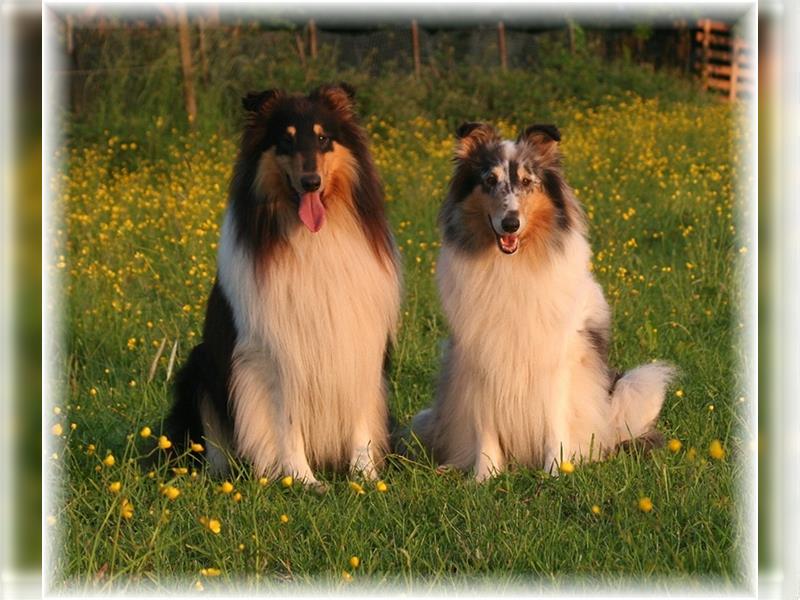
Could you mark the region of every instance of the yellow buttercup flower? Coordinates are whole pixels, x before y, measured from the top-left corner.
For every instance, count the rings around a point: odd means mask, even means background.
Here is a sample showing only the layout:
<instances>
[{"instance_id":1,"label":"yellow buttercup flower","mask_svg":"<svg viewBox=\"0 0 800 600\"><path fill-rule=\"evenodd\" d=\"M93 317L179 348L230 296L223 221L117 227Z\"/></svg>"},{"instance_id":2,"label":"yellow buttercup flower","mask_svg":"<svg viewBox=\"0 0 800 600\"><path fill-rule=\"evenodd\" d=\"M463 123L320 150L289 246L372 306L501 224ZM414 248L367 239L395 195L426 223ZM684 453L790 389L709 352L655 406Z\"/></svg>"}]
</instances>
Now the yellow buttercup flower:
<instances>
[{"instance_id":1,"label":"yellow buttercup flower","mask_svg":"<svg viewBox=\"0 0 800 600\"><path fill-rule=\"evenodd\" d=\"M360 564L360 560L358 556L352 555L354 556L351 556L348 562L353 569L358 568Z\"/></svg>"},{"instance_id":2,"label":"yellow buttercup flower","mask_svg":"<svg viewBox=\"0 0 800 600\"><path fill-rule=\"evenodd\" d=\"M208 577L216 577L221 574L221 570L217 568L210 567L208 568L204 568L200 570L201 575Z\"/></svg>"},{"instance_id":3,"label":"yellow buttercup flower","mask_svg":"<svg viewBox=\"0 0 800 600\"><path fill-rule=\"evenodd\" d=\"M120 491L122 486L122 485L120 481L116 481L109 484L108 489L111 493L116 493Z\"/></svg>"},{"instance_id":4,"label":"yellow buttercup flower","mask_svg":"<svg viewBox=\"0 0 800 600\"><path fill-rule=\"evenodd\" d=\"M638 507L640 511L647 513L651 512L653 508L653 504L652 500L648 497L641 497L638 502Z\"/></svg>"},{"instance_id":5,"label":"yellow buttercup flower","mask_svg":"<svg viewBox=\"0 0 800 600\"><path fill-rule=\"evenodd\" d=\"M158 447L163 450L164 450L168 449L172 447L172 442L165 435L161 435L158 440Z\"/></svg>"},{"instance_id":6,"label":"yellow buttercup flower","mask_svg":"<svg viewBox=\"0 0 800 600\"><path fill-rule=\"evenodd\" d=\"M204 447L202 444L196 443L192 443L191 446L191 450L199 453L204 451Z\"/></svg>"},{"instance_id":7,"label":"yellow buttercup flower","mask_svg":"<svg viewBox=\"0 0 800 600\"><path fill-rule=\"evenodd\" d=\"M293 478L291 475L287 475L281 479L281 484L284 488L288 488L292 486L293 482Z\"/></svg>"},{"instance_id":8,"label":"yellow buttercup flower","mask_svg":"<svg viewBox=\"0 0 800 600\"><path fill-rule=\"evenodd\" d=\"M61 424L60 423L56 423L56 424L52 426L51 431L52 434L56 436L61 436L63 432L63 428Z\"/></svg>"},{"instance_id":9,"label":"yellow buttercup flower","mask_svg":"<svg viewBox=\"0 0 800 600\"><path fill-rule=\"evenodd\" d=\"M110 452L102 461L104 465L108 467L112 467L115 463L115 457Z\"/></svg>"},{"instance_id":10,"label":"yellow buttercup flower","mask_svg":"<svg viewBox=\"0 0 800 600\"><path fill-rule=\"evenodd\" d=\"M234 487L229 481L225 481L220 487L219 490L223 493L227 494L231 493L234 489Z\"/></svg>"},{"instance_id":11,"label":"yellow buttercup flower","mask_svg":"<svg viewBox=\"0 0 800 600\"><path fill-rule=\"evenodd\" d=\"M289 522L289 516L285 514L281 514L279 519L281 523L285 524Z\"/></svg>"},{"instance_id":12,"label":"yellow buttercup flower","mask_svg":"<svg viewBox=\"0 0 800 600\"><path fill-rule=\"evenodd\" d=\"M172 501L179 497L181 493L178 488L170 485L162 487L161 493L165 496Z\"/></svg>"},{"instance_id":13,"label":"yellow buttercup flower","mask_svg":"<svg viewBox=\"0 0 800 600\"><path fill-rule=\"evenodd\" d=\"M241 493L237 491L232 497L233 501L238 502L240 502L242 499L242 495Z\"/></svg>"},{"instance_id":14,"label":"yellow buttercup flower","mask_svg":"<svg viewBox=\"0 0 800 600\"><path fill-rule=\"evenodd\" d=\"M569 461L564 461L559 465L559 469L561 473L567 474L574 473L575 467L573 463Z\"/></svg>"},{"instance_id":15,"label":"yellow buttercup flower","mask_svg":"<svg viewBox=\"0 0 800 600\"><path fill-rule=\"evenodd\" d=\"M595 515L600 515L602 511L601 510L600 506L595 504L591 508L591 512Z\"/></svg>"},{"instance_id":16,"label":"yellow buttercup flower","mask_svg":"<svg viewBox=\"0 0 800 600\"><path fill-rule=\"evenodd\" d=\"M362 486L356 482L352 481L349 481L349 487L358 495L366 494Z\"/></svg>"},{"instance_id":17,"label":"yellow buttercup flower","mask_svg":"<svg viewBox=\"0 0 800 600\"><path fill-rule=\"evenodd\" d=\"M264 477L261 477L259 480L259 484L262 486L266 486L268 483L268 478Z\"/></svg>"},{"instance_id":18,"label":"yellow buttercup flower","mask_svg":"<svg viewBox=\"0 0 800 600\"><path fill-rule=\"evenodd\" d=\"M133 505L128 499L123 499L120 510L122 517L129 520L133 517L134 509Z\"/></svg>"},{"instance_id":19,"label":"yellow buttercup flower","mask_svg":"<svg viewBox=\"0 0 800 600\"><path fill-rule=\"evenodd\" d=\"M140 430L139 435L143 438L149 438L152 434L151 428L149 426L145 426Z\"/></svg>"},{"instance_id":20,"label":"yellow buttercup flower","mask_svg":"<svg viewBox=\"0 0 800 600\"><path fill-rule=\"evenodd\" d=\"M376 490L379 492L385 493L388 491L388 487L386 483L383 481L378 481L376 484Z\"/></svg>"},{"instance_id":21,"label":"yellow buttercup flower","mask_svg":"<svg viewBox=\"0 0 800 600\"><path fill-rule=\"evenodd\" d=\"M215 534L219 534L221 530L221 522L217 519L210 519L204 516L202 516L197 520L205 527Z\"/></svg>"},{"instance_id":22,"label":"yellow buttercup flower","mask_svg":"<svg viewBox=\"0 0 800 600\"><path fill-rule=\"evenodd\" d=\"M720 440L713 440L709 447L709 455L713 458L717 460L722 460L725 456L725 451Z\"/></svg>"},{"instance_id":23,"label":"yellow buttercup flower","mask_svg":"<svg viewBox=\"0 0 800 600\"><path fill-rule=\"evenodd\" d=\"M674 438L668 441L667 447L672 453L676 453L680 451L682 447L682 444L680 440Z\"/></svg>"},{"instance_id":24,"label":"yellow buttercup flower","mask_svg":"<svg viewBox=\"0 0 800 600\"><path fill-rule=\"evenodd\" d=\"M351 574L349 572L345 571L342 572L342 577L345 582L351 582L353 578Z\"/></svg>"}]
</instances>

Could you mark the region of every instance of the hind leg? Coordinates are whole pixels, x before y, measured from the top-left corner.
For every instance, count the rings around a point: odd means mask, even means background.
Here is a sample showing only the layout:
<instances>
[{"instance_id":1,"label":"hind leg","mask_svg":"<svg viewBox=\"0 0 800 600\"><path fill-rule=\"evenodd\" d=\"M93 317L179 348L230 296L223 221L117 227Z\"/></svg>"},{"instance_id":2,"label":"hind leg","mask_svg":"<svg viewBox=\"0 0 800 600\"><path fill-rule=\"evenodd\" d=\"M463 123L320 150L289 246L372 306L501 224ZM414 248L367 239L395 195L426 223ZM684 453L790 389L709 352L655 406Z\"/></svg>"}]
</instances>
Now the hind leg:
<instances>
[{"instance_id":1,"label":"hind leg","mask_svg":"<svg viewBox=\"0 0 800 600\"><path fill-rule=\"evenodd\" d=\"M199 402L200 418L203 430L203 438L206 458L211 475L220 478L229 472L230 465L228 460L230 441L224 430L216 412L207 394L203 394Z\"/></svg>"}]
</instances>

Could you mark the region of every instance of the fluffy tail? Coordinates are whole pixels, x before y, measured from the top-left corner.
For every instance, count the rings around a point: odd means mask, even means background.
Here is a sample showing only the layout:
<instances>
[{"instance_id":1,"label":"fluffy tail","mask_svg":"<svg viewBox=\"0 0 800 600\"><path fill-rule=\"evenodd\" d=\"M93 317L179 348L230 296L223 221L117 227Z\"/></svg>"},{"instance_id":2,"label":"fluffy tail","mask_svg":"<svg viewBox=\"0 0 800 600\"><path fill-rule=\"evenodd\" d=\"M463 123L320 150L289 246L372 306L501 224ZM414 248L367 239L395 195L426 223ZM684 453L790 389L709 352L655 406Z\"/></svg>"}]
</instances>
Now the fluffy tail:
<instances>
[{"instance_id":1,"label":"fluffy tail","mask_svg":"<svg viewBox=\"0 0 800 600\"><path fill-rule=\"evenodd\" d=\"M617 381L611 396L613 415L613 422L617 430L617 437L619 444L640 438L652 438L655 431L654 426L663 405L666 387L678 372L672 365L662 362L657 362L638 367L626 373Z\"/></svg>"}]
</instances>

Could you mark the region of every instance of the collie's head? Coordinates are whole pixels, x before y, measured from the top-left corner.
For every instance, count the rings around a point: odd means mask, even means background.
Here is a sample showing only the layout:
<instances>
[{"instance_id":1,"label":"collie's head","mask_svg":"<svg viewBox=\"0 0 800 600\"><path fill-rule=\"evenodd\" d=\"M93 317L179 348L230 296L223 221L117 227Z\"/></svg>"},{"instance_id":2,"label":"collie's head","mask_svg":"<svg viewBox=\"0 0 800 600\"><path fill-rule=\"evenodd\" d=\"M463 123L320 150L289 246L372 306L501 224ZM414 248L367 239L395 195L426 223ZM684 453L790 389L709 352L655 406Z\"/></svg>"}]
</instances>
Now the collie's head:
<instances>
[{"instance_id":1,"label":"collie's head","mask_svg":"<svg viewBox=\"0 0 800 600\"><path fill-rule=\"evenodd\" d=\"M536 253L558 244L562 235L581 223L580 210L563 178L559 148L560 134L555 125L530 125L514 141L502 139L495 128L486 123L465 123L457 129L458 141L454 158L455 170L441 216L441 221L445 241L469 252L496 251L506 255L529 251Z\"/></svg>"},{"instance_id":2,"label":"collie's head","mask_svg":"<svg viewBox=\"0 0 800 600\"><path fill-rule=\"evenodd\" d=\"M353 90L345 84L320 87L307 96L289 95L279 90L250 93L243 98L243 105L248 114L242 145L242 154L246 159L259 161L252 183L256 190L275 202L288 202L295 207L299 221L312 232L317 232L324 226L329 205L336 200L348 199L357 174L354 152L360 149L362 137L353 115Z\"/></svg>"},{"instance_id":3,"label":"collie's head","mask_svg":"<svg viewBox=\"0 0 800 600\"><path fill-rule=\"evenodd\" d=\"M250 243L254 251L267 255L296 232L317 233L336 215L345 213L357 216L366 235L380 254L389 254L391 239L384 212L382 189L368 147L367 136L355 115L354 90L346 83L319 86L307 95L294 95L278 90L248 93L242 100L246 115L240 150L231 186L231 200L240 236Z\"/></svg>"}]
</instances>

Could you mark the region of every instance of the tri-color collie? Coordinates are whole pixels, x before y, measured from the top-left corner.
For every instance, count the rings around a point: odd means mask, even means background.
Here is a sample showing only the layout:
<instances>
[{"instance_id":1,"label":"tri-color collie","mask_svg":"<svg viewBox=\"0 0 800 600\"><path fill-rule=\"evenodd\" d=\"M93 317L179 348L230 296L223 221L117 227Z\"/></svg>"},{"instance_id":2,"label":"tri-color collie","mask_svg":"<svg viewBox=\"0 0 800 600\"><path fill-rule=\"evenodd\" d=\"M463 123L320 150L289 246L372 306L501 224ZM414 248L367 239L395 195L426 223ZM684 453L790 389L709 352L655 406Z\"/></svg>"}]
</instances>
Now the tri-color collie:
<instances>
[{"instance_id":1,"label":"tri-color collie","mask_svg":"<svg viewBox=\"0 0 800 600\"><path fill-rule=\"evenodd\" d=\"M217 275L208 303L202 342L194 348L177 379L175 402L166 424L171 437L179 442L204 440L207 457L216 471L226 470L228 453L251 462L257 474L291 475L312 486L319 485L314 473L317 469L350 469L372 479L388 444L388 416L383 361L395 334L400 305L400 276L396 248L385 216L383 193L368 147L367 138L354 113L353 90L345 84L319 87L307 96L288 95L278 90L247 94L243 101L247 116L218 248Z\"/></svg>"},{"instance_id":2,"label":"tri-color collie","mask_svg":"<svg viewBox=\"0 0 800 600\"><path fill-rule=\"evenodd\" d=\"M589 268L591 256L582 209L564 179L559 148L560 132L552 125L531 125L515 141L503 140L491 125L468 122L459 128L454 173L440 215L443 244L437 264L437 280L443 308L453 334L446 347L434 405L413 418L412 430L440 463L473 471L481 481L512 464L551 471L567 460L599 460L624 441L651 435L664 399L665 390L674 369L665 363L646 364L620 376L607 366L611 311Z\"/></svg>"}]
</instances>

